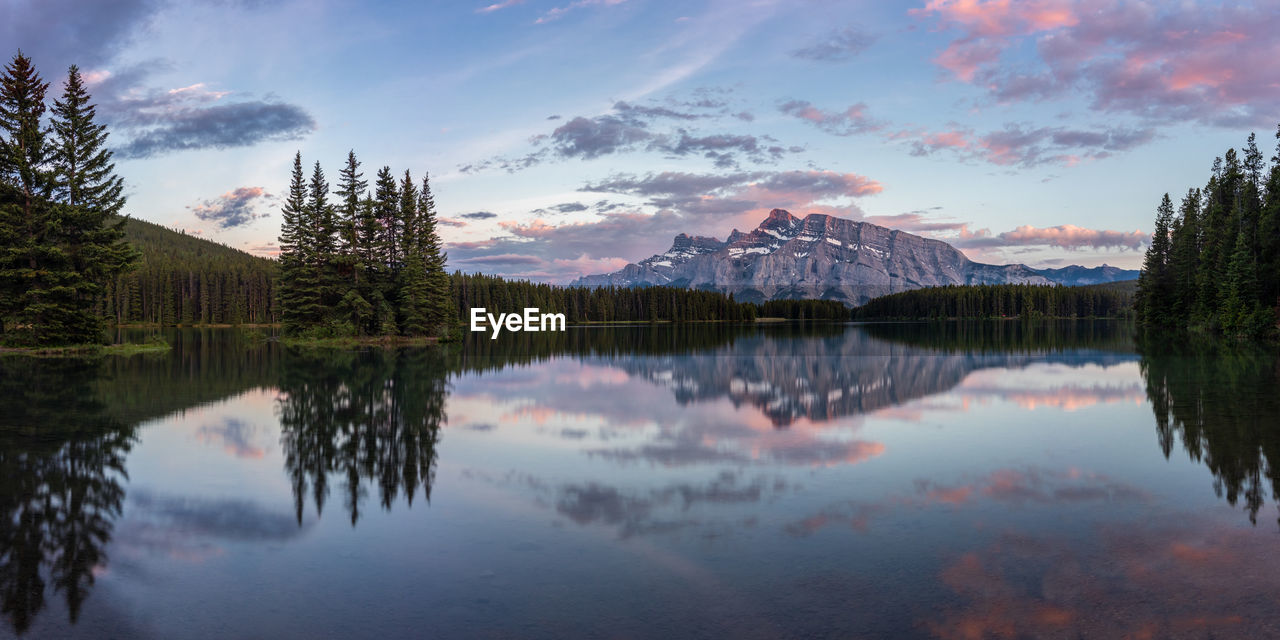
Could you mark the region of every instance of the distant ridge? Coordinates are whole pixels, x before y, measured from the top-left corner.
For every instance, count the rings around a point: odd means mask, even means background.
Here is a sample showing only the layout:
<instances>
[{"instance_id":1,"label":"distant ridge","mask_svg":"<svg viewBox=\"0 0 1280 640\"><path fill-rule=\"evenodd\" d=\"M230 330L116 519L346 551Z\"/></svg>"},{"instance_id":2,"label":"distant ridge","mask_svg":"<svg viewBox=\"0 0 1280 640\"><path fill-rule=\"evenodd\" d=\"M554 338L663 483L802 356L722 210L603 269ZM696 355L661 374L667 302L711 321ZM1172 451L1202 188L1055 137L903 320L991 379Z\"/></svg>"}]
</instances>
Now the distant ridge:
<instances>
[{"instance_id":1,"label":"distant ridge","mask_svg":"<svg viewBox=\"0 0 1280 640\"><path fill-rule=\"evenodd\" d=\"M1121 281L1138 280L1140 270L1127 270L1105 264L1091 268L1075 265L1053 269L1038 269L1034 271L1059 284L1074 286L1101 284Z\"/></svg>"},{"instance_id":2,"label":"distant ridge","mask_svg":"<svg viewBox=\"0 0 1280 640\"><path fill-rule=\"evenodd\" d=\"M881 295L932 286L975 284L1084 284L1136 278L1137 272L1106 266L1091 269L1077 266L1035 271L1021 264L993 265L974 262L950 244L869 223L812 213L801 219L782 209L775 209L749 234L734 229L725 241L703 236L676 235L670 250L608 274L583 276L571 284L579 286L670 286L719 291L746 303L780 299L826 299L856 306Z\"/></svg>"}]
</instances>

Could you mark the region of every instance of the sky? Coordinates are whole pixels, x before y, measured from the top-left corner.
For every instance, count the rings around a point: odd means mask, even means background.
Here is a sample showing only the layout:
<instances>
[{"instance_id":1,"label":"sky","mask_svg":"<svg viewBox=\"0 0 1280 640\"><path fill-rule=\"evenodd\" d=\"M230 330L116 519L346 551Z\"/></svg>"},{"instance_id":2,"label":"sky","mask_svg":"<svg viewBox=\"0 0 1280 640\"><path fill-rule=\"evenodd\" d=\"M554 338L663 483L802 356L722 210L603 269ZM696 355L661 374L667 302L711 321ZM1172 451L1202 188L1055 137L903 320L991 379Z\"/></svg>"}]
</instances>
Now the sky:
<instances>
[{"instance_id":1,"label":"sky","mask_svg":"<svg viewBox=\"0 0 1280 640\"><path fill-rule=\"evenodd\" d=\"M774 208L863 220L950 242L976 261L1045 267L1106 264L1138 268L1159 200L1205 184L1214 159L1255 132L1265 156L1273 155L1280 103L1280 11L1271 3L1056 0L919 0L906 2L575 0L496 0L433 2L340 2L333 0L0 0L0 42L7 58L22 49L58 93L71 63L83 70L127 188L127 214L265 256L276 255L281 203L295 152L323 166L331 181L353 149L369 182L380 167L431 179L451 268L554 282L610 271L666 250L677 233L718 237L753 228Z\"/></svg>"}]
</instances>

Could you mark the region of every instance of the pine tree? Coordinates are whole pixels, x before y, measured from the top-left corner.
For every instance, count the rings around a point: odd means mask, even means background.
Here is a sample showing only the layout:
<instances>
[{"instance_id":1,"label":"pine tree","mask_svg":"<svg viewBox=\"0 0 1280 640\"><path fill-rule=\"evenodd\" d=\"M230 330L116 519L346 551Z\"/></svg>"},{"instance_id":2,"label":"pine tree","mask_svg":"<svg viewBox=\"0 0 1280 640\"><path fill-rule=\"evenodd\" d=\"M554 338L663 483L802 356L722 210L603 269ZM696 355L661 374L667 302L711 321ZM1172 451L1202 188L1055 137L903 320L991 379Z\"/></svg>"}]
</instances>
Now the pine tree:
<instances>
[{"instance_id":1,"label":"pine tree","mask_svg":"<svg viewBox=\"0 0 1280 640\"><path fill-rule=\"evenodd\" d=\"M1244 236L1245 232L1242 228L1229 264L1225 286L1226 293L1222 313L1221 324L1228 332L1239 335L1252 336L1256 330L1252 323L1258 309L1257 298L1258 292L1255 263L1249 252Z\"/></svg>"},{"instance_id":2,"label":"pine tree","mask_svg":"<svg viewBox=\"0 0 1280 640\"><path fill-rule=\"evenodd\" d=\"M1172 317L1176 326L1188 326L1194 309L1195 301L1197 261L1200 249L1200 225L1199 221L1200 193L1199 189L1189 189L1180 206L1179 214L1171 231L1171 243L1169 264L1173 302Z\"/></svg>"},{"instance_id":3,"label":"pine tree","mask_svg":"<svg viewBox=\"0 0 1280 640\"><path fill-rule=\"evenodd\" d=\"M418 218L415 232L427 273L426 285L427 299L427 323L438 331L447 327L454 321L451 286L446 270L447 256L437 230L435 205L429 182L429 173L424 173L422 186L419 196Z\"/></svg>"},{"instance_id":4,"label":"pine tree","mask_svg":"<svg viewBox=\"0 0 1280 640\"><path fill-rule=\"evenodd\" d=\"M359 205L356 229L357 241L357 268L363 272L365 283L374 283L379 281L381 272L378 262L378 247L380 228L377 216L377 204L370 195L366 192Z\"/></svg>"},{"instance_id":5,"label":"pine tree","mask_svg":"<svg viewBox=\"0 0 1280 640\"><path fill-rule=\"evenodd\" d=\"M282 229L279 238L281 271L279 288L282 308L281 320L285 333L293 335L301 333L318 321L322 305L319 297L318 282L311 258L313 239L309 224L308 194L300 151L295 156L288 196L282 209Z\"/></svg>"},{"instance_id":6,"label":"pine tree","mask_svg":"<svg viewBox=\"0 0 1280 640\"><path fill-rule=\"evenodd\" d=\"M339 198L337 209L337 221L339 240L339 253L342 257L344 271L349 269L352 282L358 285L360 280L359 257L359 238L357 229L360 213L360 201L368 187L368 183L359 171L360 165L353 150L350 149L345 167L339 171L338 187L333 194Z\"/></svg>"},{"instance_id":7,"label":"pine tree","mask_svg":"<svg viewBox=\"0 0 1280 640\"><path fill-rule=\"evenodd\" d=\"M42 81L29 59L19 52L5 68L0 81L0 181L4 186L0 198L0 245L0 313L7 342L20 345L47 345L77 341L85 330L75 312L76 289L70 286L76 278L70 271L70 260L57 242L61 212L49 199L54 183L51 161L53 153L43 121L48 83Z\"/></svg>"},{"instance_id":8,"label":"pine tree","mask_svg":"<svg viewBox=\"0 0 1280 640\"><path fill-rule=\"evenodd\" d=\"M308 188L308 196L306 208L311 241L307 258L315 270L316 288L322 308L317 322L323 322L329 319L328 311L334 309L346 292L341 287L338 269L339 264L337 253L337 228L334 208L328 201L330 186L318 160L314 165Z\"/></svg>"},{"instance_id":9,"label":"pine tree","mask_svg":"<svg viewBox=\"0 0 1280 640\"><path fill-rule=\"evenodd\" d=\"M67 206L59 230L78 278L78 300L90 333L97 334L96 315L92 310L117 275L129 269L141 258L124 240L125 218L118 216L125 203L122 178L115 174L111 151L104 146L107 136L106 125L94 123L96 111L84 86L77 67L70 67L62 99L54 102L52 124L55 152L53 158L54 197Z\"/></svg>"},{"instance_id":10,"label":"pine tree","mask_svg":"<svg viewBox=\"0 0 1280 640\"><path fill-rule=\"evenodd\" d=\"M377 173L374 192L375 208L375 216L379 224L377 244L377 260L384 271L384 287L394 283L396 273L400 269L398 253L400 232L399 217L399 197L396 181L389 166L385 166Z\"/></svg>"},{"instance_id":11,"label":"pine tree","mask_svg":"<svg viewBox=\"0 0 1280 640\"><path fill-rule=\"evenodd\" d=\"M1159 206L1151 244L1146 254L1138 285L1137 306L1140 322L1150 326L1169 325L1172 306L1170 280L1168 269L1171 244L1170 235L1173 212L1173 206L1169 196L1166 192Z\"/></svg>"},{"instance_id":12,"label":"pine tree","mask_svg":"<svg viewBox=\"0 0 1280 640\"><path fill-rule=\"evenodd\" d=\"M400 313L399 331L405 335L427 335L429 328L426 319L425 304L427 296L426 285L427 273L425 264L417 239L417 232L419 199L417 190L410 173L407 169L399 186L400 202L400 226L402 230L400 254L403 256L404 266L399 275L398 294Z\"/></svg>"},{"instance_id":13,"label":"pine tree","mask_svg":"<svg viewBox=\"0 0 1280 640\"><path fill-rule=\"evenodd\" d=\"M104 145L108 136L105 124L95 124L96 107L90 103L91 97L86 90L78 67L72 65L69 70L62 98L54 103L52 125L54 136L54 193L57 200L73 206L83 206L95 209L111 216L119 215L125 203L123 193L123 180L114 172L113 153Z\"/></svg>"},{"instance_id":14,"label":"pine tree","mask_svg":"<svg viewBox=\"0 0 1280 640\"><path fill-rule=\"evenodd\" d=\"M41 123L46 110L45 99L49 84L42 80L29 59L19 51L0 77L0 129L5 132L0 138L0 178L16 187L21 192L24 217L30 218L31 209L39 199L48 198L54 186L54 179L50 164L54 151L48 140L49 130Z\"/></svg>"}]
</instances>

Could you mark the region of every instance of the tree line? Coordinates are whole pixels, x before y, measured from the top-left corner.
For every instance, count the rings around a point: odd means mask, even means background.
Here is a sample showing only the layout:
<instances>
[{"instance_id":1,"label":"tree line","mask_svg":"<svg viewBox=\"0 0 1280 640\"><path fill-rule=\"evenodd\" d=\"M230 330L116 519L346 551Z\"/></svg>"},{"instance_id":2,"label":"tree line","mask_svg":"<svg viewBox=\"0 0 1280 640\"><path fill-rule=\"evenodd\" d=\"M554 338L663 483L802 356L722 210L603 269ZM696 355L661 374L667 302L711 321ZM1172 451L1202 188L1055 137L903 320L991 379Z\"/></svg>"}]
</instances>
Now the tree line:
<instances>
[{"instance_id":1,"label":"tree line","mask_svg":"<svg viewBox=\"0 0 1280 640\"><path fill-rule=\"evenodd\" d=\"M925 319L1018 317L1029 318L1118 318L1130 316L1134 297L1132 285L1128 283L1109 284L1072 287L1057 285L1004 284L998 285L952 285L905 291L873 299L855 310L856 319Z\"/></svg>"},{"instance_id":2,"label":"tree line","mask_svg":"<svg viewBox=\"0 0 1280 640\"><path fill-rule=\"evenodd\" d=\"M283 329L287 334L315 337L381 335L436 336L444 335L453 317L449 296L449 280L445 270L446 256L436 229L436 210L427 174L418 188L407 169L399 181L387 165L378 171L372 194L353 150L339 173L334 203L329 200L330 185L319 162L315 163L309 180L304 176L301 153L296 154L288 194L282 213L279 296Z\"/></svg>"},{"instance_id":3,"label":"tree line","mask_svg":"<svg viewBox=\"0 0 1280 640\"><path fill-rule=\"evenodd\" d=\"M568 287L522 280L508 280L498 276L455 272L450 278L457 317L466 319L473 307L510 312L532 307L549 312L564 313L569 323L610 322L706 322L710 321L749 322L766 317L806 320L848 320L850 312L842 303L826 300L773 300L761 304L737 302L733 295L712 291L661 286L639 287Z\"/></svg>"},{"instance_id":4,"label":"tree line","mask_svg":"<svg viewBox=\"0 0 1280 640\"><path fill-rule=\"evenodd\" d=\"M544 311L564 314L569 322L667 321L672 322L718 321L753 321L757 310L753 305L737 303L733 298L716 292L659 286L638 288L600 287L566 287L520 280L507 280L498 276L455 272L451 278L457 317L468 318L471 308L477 307L508 312L534 307Z\"/></svg>"},{"instance_id":5,"label":"tree line","mask_svg":"<svg viewBox=\"0 0 1280 640\"><path fill-rule=\"evenodd\" d=\"M105 125L95 123L96 111L78 68L71 65L60 97L48 103L49 83L42 79L29 58L19 51L0 73L0 342L13 346L48 346L102 342L101 302L109 283L132 267L139 257L124 240L123 219L118 216L125 202L122 179L115 174L111 151L105 145L108 134Z\"/></svg>"},{"instance_id":6,"label":"tree line","mask_svg":"<svg viewBox=\"0 0 1280 640\"><path fill-rule=\"evenodd\" d=\"M1192 329L1250 338L1276 335L1276 308L1280 301L1280 144L1268 169L1251 133L1241 155L1233 148L1214 160L1206 187L1189 189L1175 212L1173 201L1166 192L1157 209L1151 245L1145 255L1136 303L1137 318L1144 327Z\"/></svg>"}]
</instances>

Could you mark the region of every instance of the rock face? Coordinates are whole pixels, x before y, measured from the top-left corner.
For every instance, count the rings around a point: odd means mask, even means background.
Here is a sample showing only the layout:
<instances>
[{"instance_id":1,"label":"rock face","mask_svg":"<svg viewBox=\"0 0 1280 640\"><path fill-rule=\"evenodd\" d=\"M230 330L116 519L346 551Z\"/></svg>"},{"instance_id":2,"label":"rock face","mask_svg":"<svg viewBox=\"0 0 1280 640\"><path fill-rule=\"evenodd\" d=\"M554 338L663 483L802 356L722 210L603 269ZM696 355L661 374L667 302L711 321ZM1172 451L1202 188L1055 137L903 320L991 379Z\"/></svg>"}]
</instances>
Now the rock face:
<instances>
[{"instance_id":1,"label":"rock face","mask_svg":"<svg viewBox=\"0 0 1280 640\"><path fill-rule=\"evenodd\" d=\"M670 250L609 274L585 276L572 283L578 286L674 286L734 293L736 300L758 302L777 299L829 299L856 306L881 295L912 289L953 284L1001 284L1012 283L1051 284L1052 280L1022 265L990 265L973 262L949 244L872 224L817 214L801 219L777 208L756 229L744 234L735 229L725 242L705 237L677 236Z\"/></svg>"}]
</instances>

